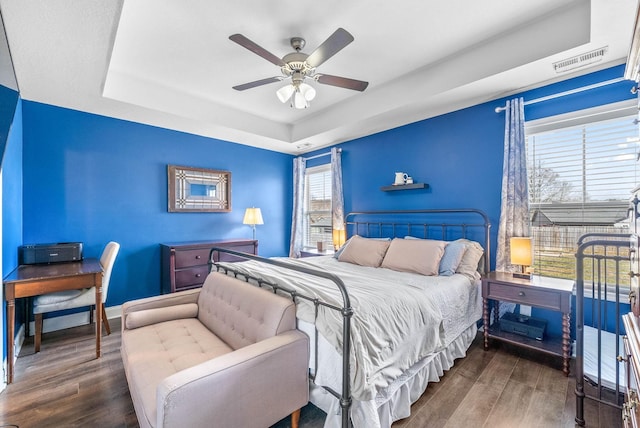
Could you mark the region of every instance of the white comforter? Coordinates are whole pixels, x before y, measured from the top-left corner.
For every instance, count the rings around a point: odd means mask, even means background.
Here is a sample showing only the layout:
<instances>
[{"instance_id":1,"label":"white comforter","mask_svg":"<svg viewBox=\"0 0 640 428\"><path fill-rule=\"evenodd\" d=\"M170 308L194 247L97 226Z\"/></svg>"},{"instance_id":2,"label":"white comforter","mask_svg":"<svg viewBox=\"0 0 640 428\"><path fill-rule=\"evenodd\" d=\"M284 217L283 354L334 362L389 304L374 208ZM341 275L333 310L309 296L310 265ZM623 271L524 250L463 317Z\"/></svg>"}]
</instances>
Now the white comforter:
<instances>
[{"instance_id":1,"label":"white comforter","mask_svg":"<svg viewBox=\"0 0 640 428\"><path fill-rule=\"evenodd\" d=\"M334 257L314 257L303 259L278 258L289 263L325 270L339 276L346 285L354 312L351 332L352 346L350 358L352 393L354 399L365 401L373 399L379 391L385 388L405 370L424 357L445 347L473 322L481 318L481 309L477 286L466 277L458 274L448 277L431 277L379 268L365 267L337 261ZM233 263L232 269L291 288L339 307L343 306L342 295L332 281L254 261ZM335 348L338 352L342 352L342 316L334 310L320 307L318 317L315 323L318 330ZM315 313L313 304L299 298L298 303L298 318L314 323Z\"/></svg>"}]
</instances>

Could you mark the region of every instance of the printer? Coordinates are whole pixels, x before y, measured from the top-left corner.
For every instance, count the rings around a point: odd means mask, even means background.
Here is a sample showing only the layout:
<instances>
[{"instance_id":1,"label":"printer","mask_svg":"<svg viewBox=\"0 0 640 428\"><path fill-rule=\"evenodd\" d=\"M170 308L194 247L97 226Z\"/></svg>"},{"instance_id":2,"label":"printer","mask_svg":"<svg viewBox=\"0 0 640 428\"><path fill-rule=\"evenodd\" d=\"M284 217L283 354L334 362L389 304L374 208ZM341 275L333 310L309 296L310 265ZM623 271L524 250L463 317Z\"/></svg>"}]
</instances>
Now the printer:
<instances>
[{"instance_id":1,"label":"printer","mask_svg":"<svg viewBox=\"0 0 640 428\"><path fill-rule=\"evenodd\" d=\"M39 244L22 245L18 248L18 261L20 265L41 264L78 261L82 260L82 242L65 242L61 243Z\"/></svg>"}]
</instances>

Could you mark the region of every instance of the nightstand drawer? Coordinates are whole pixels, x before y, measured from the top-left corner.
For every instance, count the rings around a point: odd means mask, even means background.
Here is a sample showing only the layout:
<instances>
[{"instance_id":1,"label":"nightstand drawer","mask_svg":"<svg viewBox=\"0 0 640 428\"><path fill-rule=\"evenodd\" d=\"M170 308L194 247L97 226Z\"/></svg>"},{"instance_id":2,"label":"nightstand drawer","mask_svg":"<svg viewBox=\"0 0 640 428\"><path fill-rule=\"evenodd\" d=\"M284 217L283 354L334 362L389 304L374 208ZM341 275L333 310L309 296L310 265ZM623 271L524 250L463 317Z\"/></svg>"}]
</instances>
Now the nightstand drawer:
<instances>
[{"instance_id":1,"label":"nightstand drawer","mask_svg":"<svg viewBox=\"0 0 640 428\"><path fill-rule=\"evenodd\" d=\"M193 266L204 265L208 265L208 260L210 249L194 249L192 250L180 250L175 252L175 265L176 269L184 268Z\"/></svg>"},{"instance_id":2,"label":"nightstand drawer","mask_svg":"<svg viewBox=\"0 0 640 428\"><path fill-rule=\"evenodd\" d=\"M486 297L491 299L511 301L517 303L533 306L542 307L555 310L562 310L562 294L554 290L544 290L537 288L488 282L488 293Z\"/></svg>"}]
</instances>

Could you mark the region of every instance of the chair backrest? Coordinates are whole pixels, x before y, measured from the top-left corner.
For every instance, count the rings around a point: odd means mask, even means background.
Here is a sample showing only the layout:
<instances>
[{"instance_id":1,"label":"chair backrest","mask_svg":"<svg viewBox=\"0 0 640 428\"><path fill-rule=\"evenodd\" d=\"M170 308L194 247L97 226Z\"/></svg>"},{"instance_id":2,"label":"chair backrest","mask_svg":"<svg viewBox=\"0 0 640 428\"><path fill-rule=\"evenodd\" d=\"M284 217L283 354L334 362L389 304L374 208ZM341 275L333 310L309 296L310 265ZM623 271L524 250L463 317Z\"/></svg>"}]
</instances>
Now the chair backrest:
<instances>
[{"instance_id":1,"label":"chair backrest","mask_svg":"<svg viewBox=\"0 0 640 428\"><path fill-rule=\"evenodd\" d=\"M100 258L100 263L103 269L102 296L103 303L107 302L106 301L112 270L115 260L120 248L120 244L116 242L111 241L106 245Z\"/></svg>"}]
</instances>

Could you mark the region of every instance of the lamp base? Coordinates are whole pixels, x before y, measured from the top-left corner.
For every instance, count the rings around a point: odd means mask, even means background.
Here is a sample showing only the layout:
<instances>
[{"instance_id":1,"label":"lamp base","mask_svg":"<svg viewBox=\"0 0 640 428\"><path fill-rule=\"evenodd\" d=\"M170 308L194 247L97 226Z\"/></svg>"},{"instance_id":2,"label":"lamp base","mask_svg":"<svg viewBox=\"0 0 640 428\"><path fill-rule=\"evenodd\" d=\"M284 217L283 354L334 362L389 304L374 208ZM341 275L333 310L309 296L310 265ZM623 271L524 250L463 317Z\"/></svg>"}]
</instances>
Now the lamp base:
<instances>
[{"instance_id":1,"label":"lamp base","mask_svg":"<svg viewBox=\"0 0 640 428\"><path fill-rule=\"evenodd\" d=\"M531 275L527 273L514 273L511 275L515 278L524 279L531 279Z\"/></svg>"}]
</instances>

